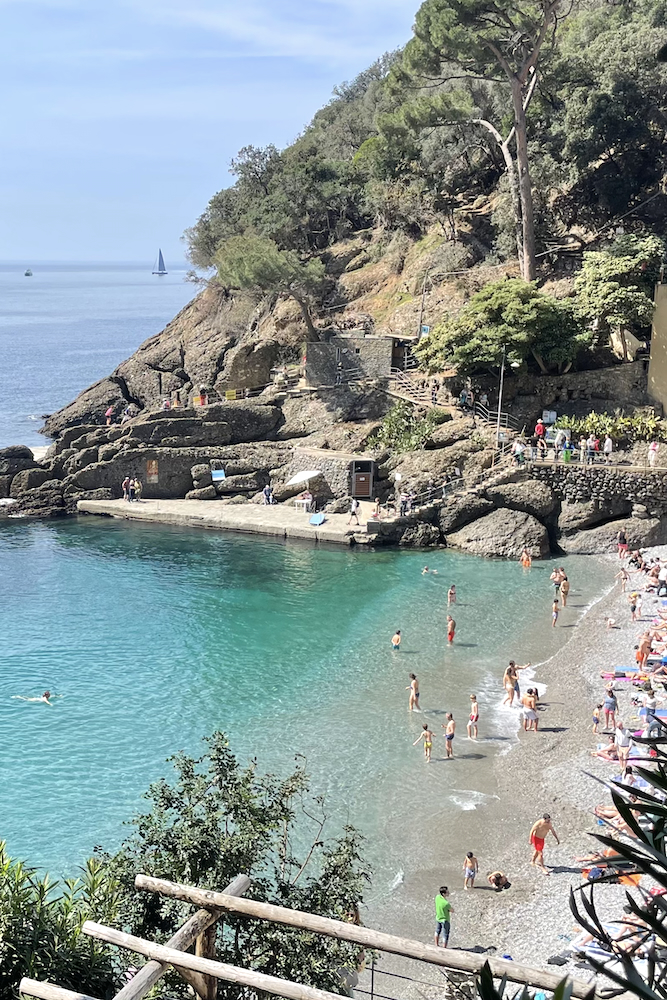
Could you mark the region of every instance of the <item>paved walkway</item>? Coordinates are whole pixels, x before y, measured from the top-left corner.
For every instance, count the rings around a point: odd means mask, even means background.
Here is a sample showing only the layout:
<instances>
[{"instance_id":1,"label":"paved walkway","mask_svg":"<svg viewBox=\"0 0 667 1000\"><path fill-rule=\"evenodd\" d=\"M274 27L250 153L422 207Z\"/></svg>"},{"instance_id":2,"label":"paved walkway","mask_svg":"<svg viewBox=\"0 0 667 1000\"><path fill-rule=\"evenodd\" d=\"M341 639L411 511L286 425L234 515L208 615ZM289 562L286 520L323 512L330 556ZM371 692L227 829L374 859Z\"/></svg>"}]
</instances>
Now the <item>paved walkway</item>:
<instances>
[{"instance_id":1,"label":"paved walkway","mask_svg":"<svg viewBox=\"0 0 667 1000\"><path fill-rule=\"evenodd\" d=\"M269 506L250 504L226 504L216 500L209 501L180 499L162 500L145 499L131 503L120 499L108 501L96 500L79 501L78 508L81 512L150 522L226 530L267 535L282 538L302 538L310 541L350 545L354 543L354 534L366 537L366 520L372 509L371 503L364 503L360 512L360 527L347 525L348 514L327 514L324 524L316 527L309 524L309 515L293 507L280 504Z\"/></svg>"}]
</instances>

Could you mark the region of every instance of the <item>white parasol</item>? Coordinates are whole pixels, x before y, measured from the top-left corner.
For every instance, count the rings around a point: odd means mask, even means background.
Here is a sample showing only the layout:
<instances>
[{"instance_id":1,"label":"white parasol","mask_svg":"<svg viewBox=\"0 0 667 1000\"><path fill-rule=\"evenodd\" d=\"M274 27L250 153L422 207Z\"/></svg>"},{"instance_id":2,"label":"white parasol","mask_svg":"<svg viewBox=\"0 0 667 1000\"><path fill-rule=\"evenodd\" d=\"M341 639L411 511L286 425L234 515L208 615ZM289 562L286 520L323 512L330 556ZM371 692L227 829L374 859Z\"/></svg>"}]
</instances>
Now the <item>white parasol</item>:
<instances>
[{"instance_id":1,"label":"white parasol","mask_svg":"<svg viewBox=\"0 0 667 1000\"><path fill-rule=\"evenodd\" d=\"M285 485L288 486L293 486L308 482L310 480L322 475L321 470L305 470L307 471L300 472L294 475Z\"/></svg>"}]
</instances>

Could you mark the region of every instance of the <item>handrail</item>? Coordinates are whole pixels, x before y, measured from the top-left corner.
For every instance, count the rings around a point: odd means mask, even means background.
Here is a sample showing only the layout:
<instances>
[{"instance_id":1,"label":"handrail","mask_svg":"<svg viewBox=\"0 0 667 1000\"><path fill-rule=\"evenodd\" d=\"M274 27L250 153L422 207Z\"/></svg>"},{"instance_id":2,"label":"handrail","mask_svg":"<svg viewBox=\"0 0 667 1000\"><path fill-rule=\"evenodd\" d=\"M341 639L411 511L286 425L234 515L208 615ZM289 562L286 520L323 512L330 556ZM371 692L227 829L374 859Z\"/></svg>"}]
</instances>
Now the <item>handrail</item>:
<instances>
[{"instance_id":1,"label":"handrail","mask_svg":"<svg viewBox=\"0 0 667 1000\"><path fill-rule=\"evenodd\" d=\"M498 421L498 411L484 406L477 401L474 405L474 411L475 415L480 417L483 421L490 424L497 425ZM500 411L500 426L506 429L519 430L519 421L512 415L505 411Z\"/></svg>"}]
</instances>

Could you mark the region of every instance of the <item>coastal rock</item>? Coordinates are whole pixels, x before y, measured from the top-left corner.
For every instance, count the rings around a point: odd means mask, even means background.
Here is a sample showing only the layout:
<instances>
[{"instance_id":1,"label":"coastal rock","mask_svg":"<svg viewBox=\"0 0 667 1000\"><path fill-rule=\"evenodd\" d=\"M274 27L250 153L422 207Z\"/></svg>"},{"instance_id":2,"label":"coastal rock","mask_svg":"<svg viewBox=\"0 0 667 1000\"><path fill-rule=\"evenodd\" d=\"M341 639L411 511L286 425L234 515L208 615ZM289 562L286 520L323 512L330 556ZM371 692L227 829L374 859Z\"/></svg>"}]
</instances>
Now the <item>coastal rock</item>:
<instances>
[{"instance_id":1,"label":"coastal rock","mask_svg":"<svg viewBox=\"0 0 667 1000\"><path fill-rule=\"evenodd\" d=\"M584 529L593 527L617 517L621 517L631 514L632 502L619 499L604 502L594 501L589 501L574 503L563 503L558 519L558 529L562 536L570 535Z\"/></svg>"},{"instance_id":2,"label":"coastal rock","mask_svg":"<svg viewBox=\"0 0 667 1000\"><path fill-rule=\"evenodd\" d=\"M0 476L0 498L5 498L9 497L10 486L13 478L11 475L7 475L3 476Z\"/></svg>"},{"instance_id":3,"label":"coastal rock","mask_svg":"<svg viewBox=\"0 0 667 1000\"><path fill-rule=\"evenodd\" d=\"M430 547L441 544L441 538L439 529L433 525L421 522L407 528L404 532L400 540L399 545L403 547L417 548Z\"/></svg>"},{"instance_id":4,"label":"coastal rock","mask_svg":"<svg viewBox=\"0 0 667 1000\"><path fill-rule=\"evenodd\" d=\"M0 449L0 475L6 475L13 476L22 471L39 467L37 462L34 459L32 451L26 446L18 445Z\"/></svg>"},{"instance_id":5,"label":"coastal rock","mask_svg":"<svg viewBox=\"0 0 667 1000\"><path fill-rule=\"evenodd\" d=\"M209 464L200 464L192 467L191 472L193 483L195 489L202 489L212 484L211 468Z\"/></svg>"},{"instance_id":6,"label":"coastal rock","mask_svg":"<svg viewBox=\"0 0 667 1000\"><path fill-rule=\"evenodd\" d=\"M63 484L57 480L48 480L40 486L26 491L17 499L11 510L12 514L20 514L24 516L45 517L58 517L63 516L67 513L63 496Z\"/></svg>"},{"instance_id":7,"label":"coastal rock","mask_svg":"<svg viewBox=\"0 0 667 1000\"><path fill-rule=\"evenodd\" d=\"M508 483L491 487L485 490L485 494L497 506L528 513L540 519L548 518L556 509L558 502L551 489L545 483L532 479L520 482Z\"/></svg>"},{"instance_id":8,"label":"coastal rock","mask_svg":"<svg viewBox=\"0 0 667 1000\"><path fill-rule=\"evenodd\" d=\"M616 553L616 535L622 527L626 532L630 548L643 547L667 543L667 521L654 518L638 518L626 517L590 529L576 532L560 538L558 544L567 554L601 554Z\"/></svg>"},{"instance_id":9,"label":"coastal rock","mask_svg":"<svg viewBox=\"0 0 667 1000\"><path fill-rule=\"evenodd\" d=\"M52 477L50 471L43 468L34 468L25 470L17 473L11 480L11 487L8 495L15 498L28 490L41 486Z\"/></svg>"},{"instance_id":10,"label":"coastal rock","mask_svg":"<svg viewBox=\"0 0 667 1000\"><path fill-rule=\"evenodd\" d=\"M318 390L306 396L288 397L282 404L283 421L277 434L279 441L321 433L326 430L330 433L340 425L349 424L348 432L352 432L354 425L366 422L377 422L388 412L393 402L387 394L377 389L363 389L347 386L343 386L322 390ZM329 445L343 451L338 445Z\"/></svg>"},{"instance_id":11,"label":"coastal rock","mask_svg":"<svg viewBox=\"0 0 667 1000\"><path fill-rule=\"evenodd\" d=\"M448 536L450 532L454 532L495 509L494 503L475 493L467 493L446 503L440 510L439 519L440 529L443 535Z\"/></svg>"},{"instance_id":12,"label":"coastal rock","mask_svg":"<svg viewBox=\"0 0 667 1000\"><path fill-rule=\"evenodd\" d=\"M248 475L227 476L224 480L215 483L214 489L218 495L223 496L236 495L242 493L252 494L262 489L269 481L269 477L268 473L259 471Z\"/></svg>"},{"instance_id":13,"label":"coastal rock","mask_svg":"<svg viewBox=\"0 0 667 1000\"><path fill-rule=\"evenodd\" d=\"M113 499L111 490L107 489L101 489L77 492L75 490L71 491L67 487L63 493L66 511L70 514L78 514L77 504L81 500L109 500Z\"/></svg>"},{"instance_id":14,"label":"coastal rock","mask_svg":"<svg viewBox=\"0 0 667 1000\"><path fill-rule=\"evenodd\" d=\"M524 547L529 549L534 559L547 557L550 550L547 530L534 516L518 511L501 508L486 515L463 528L446 536L447 545L484 557L502 557L510 559L518 559Z\"/></svg>"},{"instance_id":15,"label":"coastal rock","mask_svg":"<svg viewBox=\"0 0 667 1000\"><path fill-rule=\"evenodd\" d=\"M190 500L215 500L218 496L215 486L210 485L203 488L196 488L190 491L186 494L185 499Z\"/></svg>"},{"instance_id":16,"label":"coastal rock","mask_svg":"<svg viewBox=\"0 0 667 1000\"><path fill-rule=\"evenodd\" d=\"M428 449L435 449L447 447L461 440L465 440L470 436L472 429L472 423L470 418L464 417L458 417L439 425L435 428L425 446Z\"/></svg>"}]
</instances>

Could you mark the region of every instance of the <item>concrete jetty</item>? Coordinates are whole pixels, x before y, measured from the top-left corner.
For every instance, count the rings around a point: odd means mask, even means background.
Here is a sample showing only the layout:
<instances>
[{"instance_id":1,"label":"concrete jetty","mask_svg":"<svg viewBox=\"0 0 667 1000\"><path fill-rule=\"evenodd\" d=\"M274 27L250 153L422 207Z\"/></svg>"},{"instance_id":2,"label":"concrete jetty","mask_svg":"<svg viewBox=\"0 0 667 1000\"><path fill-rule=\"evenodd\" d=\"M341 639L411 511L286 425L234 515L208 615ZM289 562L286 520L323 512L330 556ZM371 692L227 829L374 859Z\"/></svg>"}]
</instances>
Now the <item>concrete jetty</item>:
<instances>
[{"instance_id":1,"label":"concrete jetty","mask_svg":"<svg viewBox=\"0 0 667 1000\"><path fill-rule=\"evenodd\" d=\"M365 523L372 510L371 503L362 504L367 510L360 510L360 526L347 526L348 514L327 514L325 522L320 527L309 524L309 514L293 507L284 505L228 504L218 501L175 499L163 500L147 499L131 502L119 500L85 500L78 503L78 510L83 513L109 516L131 520L250 533L289 539L305 539L315 543L331 543L347 545L364 543L367 537Z\"/></svg>"}]
</instances>

